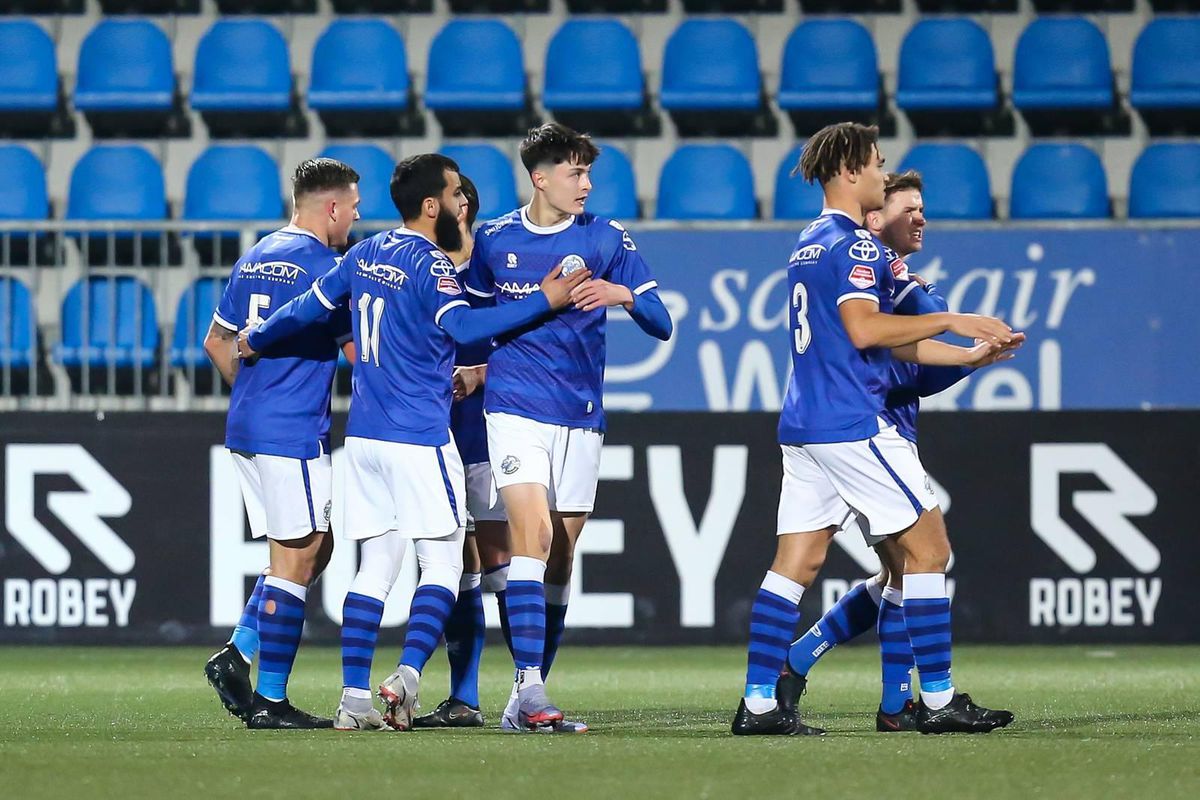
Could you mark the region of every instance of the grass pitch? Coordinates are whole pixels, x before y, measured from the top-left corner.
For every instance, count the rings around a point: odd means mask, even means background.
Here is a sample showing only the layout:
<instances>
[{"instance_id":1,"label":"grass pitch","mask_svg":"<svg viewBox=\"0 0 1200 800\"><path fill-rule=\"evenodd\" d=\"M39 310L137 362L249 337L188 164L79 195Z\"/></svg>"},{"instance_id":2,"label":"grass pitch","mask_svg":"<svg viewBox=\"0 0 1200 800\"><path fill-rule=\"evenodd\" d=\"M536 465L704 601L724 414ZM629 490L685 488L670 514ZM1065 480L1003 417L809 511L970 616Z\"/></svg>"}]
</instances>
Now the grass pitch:
<instances>
[{"instance_id":1,"label":"grass pitch","mask_svg":"<svg viewBox=\"0 0 1200 800\"><path fill-rule=\"evenodd\" d=\"M0 651L0 796L7 798L209 798L502 797L635 798L930 798L1195 798L1200 796L1200 647L958 647L955 651L955 679L982 704L1012 708L1018 720L1007 730L977 737L873 733L877 688L877 652L870 645L841 648L815 668L803 706L808 720L831 730L826 738L733 738L727 733L742 681L744 653L740 648L565 648L555 668L552 697L594 729L580 736L507 735L495 730L360 734L333 732L248 732L222 710L201 674L208 649L6 648ZM302 647L290 693L298 706L331 715L341 681L337 649ZM489 723L497 722L511 675L502 647L490 647L483 668L483 704ZM431 709L445 694L446 668L439 652L423 681L424 706ZM376 671L381 678L394 653L382 647Z\"/></svg>"}]
</instances>

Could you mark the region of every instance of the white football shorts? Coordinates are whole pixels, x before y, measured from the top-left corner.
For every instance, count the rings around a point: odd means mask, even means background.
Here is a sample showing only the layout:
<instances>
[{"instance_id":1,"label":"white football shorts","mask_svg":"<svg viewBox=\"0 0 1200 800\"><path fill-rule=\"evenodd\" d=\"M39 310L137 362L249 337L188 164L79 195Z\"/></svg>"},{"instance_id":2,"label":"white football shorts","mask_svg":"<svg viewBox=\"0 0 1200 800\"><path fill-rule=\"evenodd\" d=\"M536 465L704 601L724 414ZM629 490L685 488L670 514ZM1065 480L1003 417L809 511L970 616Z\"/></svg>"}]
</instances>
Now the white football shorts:
<instances>
[{"instance_id":1,"label":"white football shorts","mask_svg":"<svg viewBox=\"0 0 1200 800\"><path fill-rule=\"evenodd\" d=\"M466 465L466 506L468 517L472 522L485 521L505 522L507 518L502 498L493 490L493 478L490 462L479 462Z\"/></svg>"},{"instance_id":2,"label":"white football shorts","mask_svg":"<svg viewBox=\"0 0 1200 800\"><path fill-rule=\"evenodd\" d=\"M303 538L315 531L328 532L330 528L332 485L332 469L330 455L323 452L316 458L308 459L230 451L236 470L253 537L285 541Z\"/></svg>"},{"instance_id":3,"label":"white football shorts","mask_svg":"<svg viewBox=\"0 0 1200 800\"><path fill-rule=\"evenodd\" d=\"M347 436L343 453L344 511L345 538L353 540L369 539L394 530L405 538L420 539L450 536L466 525L464 468L453 440L439 447L401 443Z\"/></svg>"},{"instance_id":4,"label":"white football shorts","mask_svg":"<svg viewBox=\"0 0 1200 800\"><path fill-rule=\"evenodd\" d=\"M777 534L822 530L830 526L845 527L853 514L869 546L878 543L882 538L905 530L914 524L922 512L938 507L937 499L914 445L900 436L891 425L869 439L852 442L782 446L784 471L778 513Z\"/></svg>"},{"instance_id":5,"label":"white football shorts","mask_svg":"<svg viewBox=\"0 0 1200 800\"><path fill-rule=\"evenodd\" d=\"M507 413L485 413L489 453L496 492L507 486L534 482L547 488L550 510L568 513L591 512L594 506L604 434L594 429L576 428L546 423Z\"/></svg>"}]
</instances>

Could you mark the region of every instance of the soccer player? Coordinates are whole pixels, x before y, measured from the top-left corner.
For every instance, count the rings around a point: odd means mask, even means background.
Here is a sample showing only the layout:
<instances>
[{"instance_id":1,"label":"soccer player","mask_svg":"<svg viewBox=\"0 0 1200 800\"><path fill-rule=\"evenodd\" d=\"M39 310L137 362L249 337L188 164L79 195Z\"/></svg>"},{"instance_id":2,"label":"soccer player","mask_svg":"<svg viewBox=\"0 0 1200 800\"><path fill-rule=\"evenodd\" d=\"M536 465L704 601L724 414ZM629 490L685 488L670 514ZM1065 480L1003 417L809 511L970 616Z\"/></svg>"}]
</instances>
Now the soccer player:
<instances>
[{"instance_id":1,"label":"soccer player","mask_svg":"<svg viewBox=\"0 0 1200 800\"><path fill-rule=\"evenodd\" d=\"M910 684L913 654L902 610L903 555L894 539L885 538L874 544L882 564L879 573L851 589L789 649L788 668L804 679L816 662L832 649L875 627L879 635L882 670L882 694L875 727L880 732L916 731L916 707L911 698ZM884 209L866 213L866 227L886 245L884 253L895 280L895 313L911 314L947 312L947 303L935 287L909 271L904 258L921 250L926 223L921 174L913 170L886 175ZM939 393L971 373L971 367L930 367L894 360L890 369L888 394L882 418L916 448L916 423L920 397ZM841 528L851 534L863 534L853 514Z\"/></svg>"},{"instance_id":2,"label":"soccer player","mask_svg":"<svg viewBox=\"0 0 1200 800\"><path fill-rule=\"evenodd\" d=\"M478 298L493 299L501 308L519 304L538 287L538 278L549 266L560 265L565 274L589 268L594 276L575 290L575 308L499 339L488 363L485 409L489 456L494 478L508 516L512 550L504 598L516 670L512 696L501 721L504 730L584 731L584 723L565 724L562 712L550 702L544 687L563 631L575 543L594 504L605 422L602 402L607 308L622 305L645 332L666 341L673 326L648 269L628 232L617 222L588 213L583 209L591 187L589 172L599 152L590 138L555 122L532 129L520 148L521 161L531 177L532 203L479 227L467 277L467 290Z\"/></svg>"},{"instance_id":3,"label":"soccer player","mask_svg":"<svg viewBox=\"0 0 1200 800\"><path fill-rule=\"evenodd\" d=\"M458 221L466 204L456 162L438 154L423 154L400 161L391 178L391 195L405 226L380 233L353 246L339 265L318 279L311 289L273 314L263 325L239 334L239 348L246 358L317 325L349 300L357 353L345 446L345 536L361 543L359 570L344 601L342 635L343 691L334 726L340 729L409 729L417 700L420 673L442 635L447 616L455 603L462 572L464 473L448 429L455 342L479 342L512 329L531 325L571 302L570 293L590 275L586 270L566 277L558 266L540 277L540 287L518 303L496 308L470 309L454 266L443 251L462 247ZM409 541L413 540L422 575L411 604L404 649L396 670L378 688L387 710L382 716L371 702L370 672L385 601L397 579Z\"/></svg>"},{"instance_id":4,"label":"soccer player","mask_svg":"<svg viewBox=\"0 0 1200 800\"><path fill-rule=\"evenodd\" d=\"M876 128L842 122L822 129L808 141L797 169L807 181L819 180L825 194L825 210L801 235L788 265L791 306L789 342L793 369L778 427L784 470L778 514L777 552L752 605L746 688L731 728L735 735L804 735L824 733L802 723L796 705L805 681L784 668L804 589L815 580L837 526L854 509L864 530L872 536L894 536L904 555L903 609L923 687L916 720L921 732L985 732L1009 723L1012 713L977 707L966 694L957 692L951 679L950 607L944 584L949 545L937 501L914 449L882 418L891 359L935 365L980 366L995 361L1020 344L1021 337L996 318L946 312L913 316L893 315L894 279L879 242L863 225L867 213L883 208L885 182ZM948 332L982 342L972 348L956 347L930 338Z\"/></svg>"},{"instance_id":5,"label":"soccer player","mask_svg":"<svg viewBox=\"0 0 1200 800\"><path fill-rule=\"evenodd\" d=\"M240 326L258 321L309 289L314 280L338 263L336 248L344 248L358 212L357 172L341 162L320 157L300 163L293 176L294 213L290 225L263 238L236 262L204 342L205 350L231 389L225 444L231 452L254 537L268 537L271 567L260 576L229 643L209 660L204 671L227 709L253 728L329 728L333 722L296 709L287 701L286 688L301 636L308 587L328 563L333 543L329 530L331 497L330 426L330 394L340 344L350 342L350 318L346 309L299 337L263 351L261 358L251 362L238 361L236 337ZM249 670L256 653L259 657L257 692L252 691ZM354 358L351 342L346 355Z\"/></svg>"}]
</instances>

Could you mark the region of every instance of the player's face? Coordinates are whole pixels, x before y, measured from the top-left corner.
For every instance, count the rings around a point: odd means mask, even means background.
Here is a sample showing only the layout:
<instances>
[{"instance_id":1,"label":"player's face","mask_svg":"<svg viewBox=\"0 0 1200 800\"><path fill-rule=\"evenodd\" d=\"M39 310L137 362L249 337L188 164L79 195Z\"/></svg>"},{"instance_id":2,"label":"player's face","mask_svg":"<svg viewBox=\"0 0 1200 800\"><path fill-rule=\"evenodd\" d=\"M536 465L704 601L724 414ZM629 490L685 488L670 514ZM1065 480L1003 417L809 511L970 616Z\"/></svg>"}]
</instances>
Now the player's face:
<instances>
[{"instance_id":1,"label":"player's face","mask_svg":"<svg viewBox=\"0 0 1200 800\"><path fill-rule=\"evenodd\" d=\"M897 191L887 198L883 209L880 213L881 223L880 239L903 256L918 252L923 248L923 230L926 224L922 194L917 189Z\"/></svg>"},{"instance_id":2,"label":"player's face","mask_svg":"<svg viewBox=\"0 0 1200 800\"><path fill-rule=\"evenodd\" d=\"M462 190L461 179L458 172L447 169L444 174L446 185L438 199L438 206L434 230L436 243L445 251L457 251L461 249L463 240L460 222L465 216L467 207L467 199Z\"/></svg>"},{"instance_id":3,"label":"player's face","mask_svg":"<svg viewBox=\"0 0 1200 800\"><path fill-rule=\"evenodd\" d=\"M856 185L858 200L864 212L869 212L883 208L885 200L884 191L886 175L883 167L885 162L877 147L873 147L873 156L858 175Z\"/></svg>"},{"instance_id":4,"label":"player's face","mask_svg":"<svg viewBox=\"0 0 1200 800\"><path fill-rule=\"evenodd\" d=\"M583 213L586 200L592 188L590 177L591 166L577 163L565 162L538 169L534 173L534 185L542 191L549 205L561 214L576 215Z\"/></svg>"},{"instance_id":5,"label":"player's face","mask_svg":"<svg viewBox=\"0 0 1200 800\"><path fill-rule=\"evenodd\" d=\"M351 183L347 189L335 193L330 206L330 213L331 223L329 229L330 246L335 249L341 249L347 246L352 224L360 218L359 211L360 196L356 183Z\"/></svg>"}]
</instances>

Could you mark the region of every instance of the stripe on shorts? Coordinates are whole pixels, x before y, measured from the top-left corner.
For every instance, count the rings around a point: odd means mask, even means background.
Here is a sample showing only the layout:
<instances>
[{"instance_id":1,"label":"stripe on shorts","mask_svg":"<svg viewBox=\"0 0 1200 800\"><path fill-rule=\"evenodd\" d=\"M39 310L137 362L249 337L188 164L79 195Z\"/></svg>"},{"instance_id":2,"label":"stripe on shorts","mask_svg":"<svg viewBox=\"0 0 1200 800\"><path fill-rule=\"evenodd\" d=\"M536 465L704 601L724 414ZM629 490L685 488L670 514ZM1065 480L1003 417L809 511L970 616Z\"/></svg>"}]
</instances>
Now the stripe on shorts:
<instances>
[{"instance_id":1,"label":"stripe on shorts","mask_svg":"<svg viewBox=\"0 0 1200 800\"><path fill-rule=\"evenodd\" d=\"M912 493L885 459L873 440L869 440L869 447L871 451L903 492L919 517L924 509L916 496Z\"/></svg>"}]
</instances>

